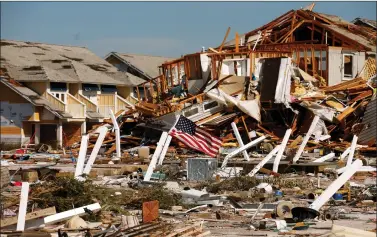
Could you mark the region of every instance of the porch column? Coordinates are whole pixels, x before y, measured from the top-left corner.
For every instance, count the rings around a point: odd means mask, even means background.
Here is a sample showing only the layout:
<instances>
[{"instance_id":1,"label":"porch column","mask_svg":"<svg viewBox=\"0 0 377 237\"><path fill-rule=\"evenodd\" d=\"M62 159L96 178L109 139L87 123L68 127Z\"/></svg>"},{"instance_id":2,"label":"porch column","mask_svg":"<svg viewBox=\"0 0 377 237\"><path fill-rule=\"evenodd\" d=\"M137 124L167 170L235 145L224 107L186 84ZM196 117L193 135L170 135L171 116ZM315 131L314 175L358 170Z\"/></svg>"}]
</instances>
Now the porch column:
<instances>
[{"instance_id":1,"label":"porch column","mask_svg":"<svg viewBox=\"0 0 377 237\"><path fill-rule=\"evenodd\" d=\"M57 123L57 146L61 148L63 147L63 132L62 123L60 120L58 125Z\"/></svg>"},{"instance_id":2,"label":"porch column","mask_svg":"<svg viewBox=\"0 0 377 237\"><path fill-rule=\"evenodd\" d=\"M41 124L38 123L34 124L35 131L34 144L39 144L40 142L40 125Z\"/></svg>"},{"instance_id":3,"label":"porch column","mask_svg":"<svg viewBox=\"0 0 377 237\"><path fill-rule=\"evenodd\" d=\"M81 125L81 134L86 134L86 121L84 121Z\"/></svg>"}]
</instances>

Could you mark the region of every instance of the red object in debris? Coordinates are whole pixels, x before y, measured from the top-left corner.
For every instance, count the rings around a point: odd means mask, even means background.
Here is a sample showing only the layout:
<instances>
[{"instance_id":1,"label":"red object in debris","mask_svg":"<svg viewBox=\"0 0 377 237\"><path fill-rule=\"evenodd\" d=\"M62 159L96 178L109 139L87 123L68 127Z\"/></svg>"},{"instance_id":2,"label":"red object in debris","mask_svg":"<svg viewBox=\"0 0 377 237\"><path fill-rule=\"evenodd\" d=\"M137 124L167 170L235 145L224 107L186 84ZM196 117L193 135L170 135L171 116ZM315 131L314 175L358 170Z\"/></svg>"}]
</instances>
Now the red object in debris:
<instances>
[{"instance_id":1,"label":"red object in debris","mask_svg":"<svg viewBox=\"0 0 377 237\"><path fill-rule=\"evenodd\" d=\"M25 154L25 150L23 149L18 149L14 152L17 154Z\"/></svg>"},{"instance_id":2,"label":"red object in debris","mask_svg":"<svg viewBox=\"0 0 377 237\"><path fill-rule=\"evenodd\" d=\"M156 201L144 202L142 205L142 215L143 223L146 223L151 222L157 219L159 215L159 201L155 200Z\"/></svg>"},{"instance_id":3,"label":"red object in debris","mask_svg":"<svg viewBox=\"0 0 377 237\"><path fill-rule=\"evenodd\" d=\"M14 186L22 186L22 182L18 181L16 181L12 183Z\"/></svg>"}]
</instances>

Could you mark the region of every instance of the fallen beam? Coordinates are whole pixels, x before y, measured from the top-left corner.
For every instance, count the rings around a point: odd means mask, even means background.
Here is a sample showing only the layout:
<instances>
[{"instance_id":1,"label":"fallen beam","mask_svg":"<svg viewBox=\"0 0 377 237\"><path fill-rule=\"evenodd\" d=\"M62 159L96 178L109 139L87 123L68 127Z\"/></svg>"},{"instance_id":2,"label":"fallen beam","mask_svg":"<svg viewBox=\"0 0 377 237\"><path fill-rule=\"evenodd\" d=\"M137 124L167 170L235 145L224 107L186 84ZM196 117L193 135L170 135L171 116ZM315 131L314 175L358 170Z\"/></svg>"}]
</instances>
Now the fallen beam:
<instances>
[{"instance_id":1,"label":"fallen beam","mask_svg":"<svg viewBox=\"0 0 377 237\"><path fill-rule=\"evenodd\" d=\"M349 147L340 155L339 160L343 161L346 156L350 153L351 148Z\"/></svg>"},{"instance_id":2,"label":"fallen beam","mask_svg":"<svg viewBox=\"0 0 377 237\"><path fill-rule=\"evenodd\" d=\"M172 139L172 136L168 135L160 155L158 160L158 164L161 165L163 164L163 160L164 160L166 154Z\"/></svg>"},{"instance_id":3,"label":"fallen beam","mask_svg":"<svg viewBox=\"0 0 377 237\"><path fill-rule=\"evenodd\" d=\"M83 172L85 160L86 158L88 143L88 135L83 133L80 145L80 149L76 165L76 167L74 176L77 180L77 177L81 176Z\"/></svg>"},{"instance_id":4,"label":"fallen beam","mask_svg":"<svg viewBox=\"0 0 377 237\"><path fill-rule=\"evenodd\" d=\"M353 157L354 157L354 153L356 148L358 138L355 134L353 137L353 139L351 145L350 151L348 157L347 161L347 165L345 166L347 166L351 165Z\"/></svg>"},{"instance_id":5,"label":"fallen beam","mask_svg":"<svg viewBox=\"0 0 377 237\"><path fill-rule=\"evenodd\" d=\"M357 171L363 165L361 160L355 160L344 173L340 176L332 183L331 183L325 191L308 207L310 208L319 211L319 210L336 192L353 176Z\"/></svg>"},{"instance_id":6,"label":"fallen beam","mask_svg":"<svg viewBox=\"0 0 377 237\"><path fill-rule=\"evenodd\" d=\"M21 196L20 200L18 217L16 230L19 231L24 231L25 225L26 216L28 199L29 189L29 183L27 182L22 182L21 192Z\"/></svg>"},{"instance_id":7,"label":"fallen beam","mask_svg":"<svg viewBox=\"0 0 377 237\"><path fill-rule=\"evenodd\" d=\"M150 181L150 179L156 166L158 160L163 148L168 137L168 133L167 132L163 132L161 136L155 151L153 155L147 170L146 174L144 178L144 181Z\"/></svg>"},{"instance_id":8,"label":"fallen beam","mask_svg":"<svg viewBox=\"0 0 377 237\"><path fill-rule=\"evenodd\" d=\"M225 157L223 162L221 168L225 168L229 159L233 157L241 152L242 152L255 145L256 145L261 142L265 139L266 139L266 136L262 136L257 139L254 140L244 146L237 149L229 154Z\"/></svg>"},{"instance_id":9,"label":"fallen beam","mask_svg":"<svg viewBox=\"0 0 377 237\"><path fill-rule=\"evenodd\" d=\"M235 135L238 143L239 143L239 147L245 146L244 145L242 139L240 135L237 127L235 123L233 122L232 121L231 125ZM245 160L249 161L250 159L250 158L246 150L244 152L243 150L243 155L245 159Z\"/></svg>"},{"instance_id":10,"label":"fallen beam","mask_svg":"<svg viewBox=\"0 0 377 237\"><path fill-rule=\"evenodd\" d=\"M284 151L287 144L292 131L292 129L288 129L285 134L283 140L281 144L281 147L276 156L274 161L273 168L273 172L277 173L278 171L279 164Z\"/></svg>"},{"instance_id":11,"label":"fallen beam","mask_svg":"<svg viewBox=\"0 0 377 237\"><path fill-rule=\"evenodd\" d=\"M326 155L313 161L314 162L323 162L328 160L334 157L335 157L335 153L330 153Z\"/></svg>"},{"instance_id":12,"label":"fallen beam","mask_svg":"<svg viewBox=\"0 0 377 237\"><path fill-rule=\"evenodd\" d=\"M103 126L99 128L99 135L96 142L91 154L87 163L83 171L84 174L89 174L93 164L98 154L99 150L101 147L105 137L108 130L108 128L104 126Z\"/></svg>"},{"instance_id":13,"label":"fallen beam","mask_svg":"<svg viewBox=\"0 0 377 237\"><path fill-rule=\"evenodd\" d=\"M261 168L270 160L273 156L274 155L281 149L281 145L276 146L264 159L263 157L262 161L248 174L248 176L253 177L259 170Z\"/></svg>"},{"instance_id":14,"label":"fallen beam","mask_svg":"<svg viewBox=\"0 0 377 237\"><path fill-rule=\"evenodd\" d=\"M26 214L25 220L27 223L27 221L50 215L56 214L56 210L55 207L50 207L48 208L32 212ZM18 217L14 216L16 217L4 218L6 219L1 219L0 226L3 227L13 225L17 223Z\"/></svg>"},{"instance_id":15,"label":"fallen beam","mask_svg":"<svg viewBox=\"0 0 377 237\"><path fill-rule=\"evenodd\" d=\"M67 220L74 216L81 216L87 214L89 214L84 210L88 210L93 212L97 211L101 209L101 207L99 203L94 203L96 204L92 204L84 206L67 211L63 212L48 216L44 218L44 224L51 224L62 221Z\"/></svg>"},{"instance_id":16,"label":"fallen beam","mask_svg":"<svg viewBox=\"0 0 377 237\"><path fill-rule=\"evenodd\" d=\"M121 157L121 152L120 135L120 131L118 123L116 119L112 110L110 108L110 116L113 124L116 137L116 157L119 158Z\"/></svg>"},{"instance_id":17,"label":"fallen beam","mask_svg":"<svg viewBox=\"0 0 377 237\"><path fill-rule=\"evenodd\" d=\"M299 159L306 145L309 140L310 137L314 131L315 128L319 120L319 116L317 115L316 115L313 120L310 127L301 144L294 158L293 159L293 163L296 163Z\"/></svg>"}]
</instances>

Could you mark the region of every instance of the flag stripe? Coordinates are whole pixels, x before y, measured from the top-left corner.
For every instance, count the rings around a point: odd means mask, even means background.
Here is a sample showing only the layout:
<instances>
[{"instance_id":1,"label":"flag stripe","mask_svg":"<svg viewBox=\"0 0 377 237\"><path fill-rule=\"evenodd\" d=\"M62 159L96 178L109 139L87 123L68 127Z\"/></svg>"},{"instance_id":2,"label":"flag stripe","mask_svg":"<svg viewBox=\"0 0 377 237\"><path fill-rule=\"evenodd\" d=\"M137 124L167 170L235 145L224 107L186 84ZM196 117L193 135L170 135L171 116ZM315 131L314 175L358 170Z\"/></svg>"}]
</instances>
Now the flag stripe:
<instances>
[{"instance_id":1,"label":"flag stripe","mask_svg":"<svg viewBox=\"0 0 377 237\"><path fill-rule=\"evenodd\" d=\"M191 148L202 152L212 157L216 157L223 142L218 138L213 136L204 130L197 127L195 123L181 115L176 124L172 129L169 134L182 142L187 146Z\"/></svg>"},{"instance_id":2,"label":"flag stripe","mask_svg":"<svg viewBox=\"0 0 377 237\"><path fill-rule=\"evenodd\" d=\"M190 147L192 147L205 153L209 153L211 156L215 156L217 151L218 150L214 150L206 144L207 143L200 139L194 139L196 138L188 134L178 131L176 131L174 135L178 138L182 138L180 140Z\"/></svg>"}]
</instances>

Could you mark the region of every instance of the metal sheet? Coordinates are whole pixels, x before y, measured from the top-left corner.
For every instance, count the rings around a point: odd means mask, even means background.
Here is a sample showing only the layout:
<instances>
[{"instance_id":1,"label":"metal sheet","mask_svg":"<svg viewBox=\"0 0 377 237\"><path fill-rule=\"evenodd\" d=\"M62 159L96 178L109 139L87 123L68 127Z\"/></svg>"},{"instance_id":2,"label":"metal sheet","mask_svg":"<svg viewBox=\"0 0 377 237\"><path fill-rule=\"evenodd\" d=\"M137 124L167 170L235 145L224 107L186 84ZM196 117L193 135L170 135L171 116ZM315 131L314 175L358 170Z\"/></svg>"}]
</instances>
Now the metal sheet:
<instances>
[{"instance_id":1,"label":"metal sheet","mask_svg":"<svg viewBox=\"0 0 377 237\"><path fill-rule=\"evenodd\" d=\"M188 180L197 180L195 181L204 180L208 180L212 178L213 174L216 170L218 165L217 160L218 159L210 158L190 158L188 159L188 163L187 174Z\"/></svg>"}]
</instances>

